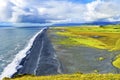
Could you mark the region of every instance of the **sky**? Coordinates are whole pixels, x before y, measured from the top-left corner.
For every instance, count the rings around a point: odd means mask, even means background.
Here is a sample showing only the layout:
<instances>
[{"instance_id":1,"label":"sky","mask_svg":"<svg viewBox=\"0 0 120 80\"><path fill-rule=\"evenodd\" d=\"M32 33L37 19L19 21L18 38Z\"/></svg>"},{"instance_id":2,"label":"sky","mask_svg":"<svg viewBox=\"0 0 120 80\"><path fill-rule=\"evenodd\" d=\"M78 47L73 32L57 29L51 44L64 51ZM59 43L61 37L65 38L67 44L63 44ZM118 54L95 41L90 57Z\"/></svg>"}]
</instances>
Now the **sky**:
<instances>
[{"instance_id":1,"label":"sky","mask_svg":"<svg viewBox=\"0 0 120 80\"><path fill-rule=\"evenodd\" d=\"M0 0L0 22L4 22L21 23L81 23L97 21L120 21L120 4L119 6L120 0Z\"/></svg>"}]
</instances>

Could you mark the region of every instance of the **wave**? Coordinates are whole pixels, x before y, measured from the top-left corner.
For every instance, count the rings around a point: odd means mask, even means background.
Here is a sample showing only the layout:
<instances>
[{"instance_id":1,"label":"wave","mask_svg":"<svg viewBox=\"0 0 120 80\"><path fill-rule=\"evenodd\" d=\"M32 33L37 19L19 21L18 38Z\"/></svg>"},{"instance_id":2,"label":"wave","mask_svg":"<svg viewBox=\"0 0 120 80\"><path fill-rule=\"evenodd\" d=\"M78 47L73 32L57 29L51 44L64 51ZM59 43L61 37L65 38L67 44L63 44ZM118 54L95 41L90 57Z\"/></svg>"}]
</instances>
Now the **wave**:
<instances>
[{"instance_id":1,"label":"wave","mask_svg":"<svg viewBox=\"0 0 120 80\"><path fill-rule=\"evenodd\" d=\"M1 75L0 76L0 80L2 80L2 78L6 77L11 78L13 74L17 72L18 69L22 67L22 65L20 65L21 62L23 58L25 58L28 53L28 52L32 46L34 41L39 34L44 30L48 28L46 27L44 28L43 28L31 38L26 47L22 50L18 52L18 53L10 64L7 64L9 65L5 67Z\"/></svg>"}]
</instances>

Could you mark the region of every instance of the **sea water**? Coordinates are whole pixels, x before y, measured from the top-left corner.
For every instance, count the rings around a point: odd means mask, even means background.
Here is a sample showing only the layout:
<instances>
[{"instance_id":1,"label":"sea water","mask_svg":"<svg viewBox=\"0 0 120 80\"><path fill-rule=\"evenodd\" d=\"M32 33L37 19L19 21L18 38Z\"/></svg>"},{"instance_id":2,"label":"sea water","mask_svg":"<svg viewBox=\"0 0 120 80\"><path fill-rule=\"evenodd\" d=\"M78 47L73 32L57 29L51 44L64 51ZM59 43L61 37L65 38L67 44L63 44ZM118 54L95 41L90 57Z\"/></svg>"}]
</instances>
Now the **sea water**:
<instances>
[{"instance_id":1,"label":"sea water","mask_svg":"<svg viewBox=\"0 0 120 80\"><path fill-rule=\"evenodd\" d=\"M12 60L15 60L16 54L17 56L19 52L19 55L21 50L26 51L24 50L26 46L30 46L29 41L30 43L31 38L35 38L35 34L37 36L36 34L44 27L31 27L25 28L9 27L0 27L0 75L4 74L4 76L6 74L7 76L7 73L5 73L5 74L3 72L6 67L14 61ZM22 56L18 56L16 57L20 57ZM19 62L15 62L13 63L17 63ZM10 71L13 69L9 69Z\"/></svg>"}]
</instances>

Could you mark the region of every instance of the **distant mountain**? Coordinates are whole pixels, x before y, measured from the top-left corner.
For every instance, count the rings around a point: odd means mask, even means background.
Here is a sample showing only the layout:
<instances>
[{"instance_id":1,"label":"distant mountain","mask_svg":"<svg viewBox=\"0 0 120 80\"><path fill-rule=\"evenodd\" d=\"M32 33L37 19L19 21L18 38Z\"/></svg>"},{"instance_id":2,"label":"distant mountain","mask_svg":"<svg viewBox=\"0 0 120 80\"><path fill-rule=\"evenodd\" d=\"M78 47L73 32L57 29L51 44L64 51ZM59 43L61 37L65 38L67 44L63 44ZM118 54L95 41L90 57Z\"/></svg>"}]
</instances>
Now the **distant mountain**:
<instances>
[{"instance_id":1,"label":"distant mountain","mask_svg":"<svg viewBox=\"0 0 120 80\"><path fill-rule=\"evenodd\" d=\"M103 21L93 21L95 22L82 23L67 23L55 24L52 26L73 26L86 25L111 25L120 24L120 21L111 22Z\"/></svg>"},{"instance_id":2,"label":"distant mountain","mask_svg":"<svg viewBox=\"0 0 120 80\"><path fill-rule=\"evenodd\" d=\"M83 22L82 24L80 23L57 23L59 24L54 24L51 26L74 26L83 25Z\"/></svg>"},{"instance_id":3,"label":"distant mountain","mask_svg":"<svg viewBox=\"0 0 120 80\"><path fill-rule=\"evenodd\" d=\"M120 24L120 21L111 22L103 21L99 22L101 21L94 21L96 22L86 23L84 24L91 25L111 25Z\"/></svg>"}]
</instances>

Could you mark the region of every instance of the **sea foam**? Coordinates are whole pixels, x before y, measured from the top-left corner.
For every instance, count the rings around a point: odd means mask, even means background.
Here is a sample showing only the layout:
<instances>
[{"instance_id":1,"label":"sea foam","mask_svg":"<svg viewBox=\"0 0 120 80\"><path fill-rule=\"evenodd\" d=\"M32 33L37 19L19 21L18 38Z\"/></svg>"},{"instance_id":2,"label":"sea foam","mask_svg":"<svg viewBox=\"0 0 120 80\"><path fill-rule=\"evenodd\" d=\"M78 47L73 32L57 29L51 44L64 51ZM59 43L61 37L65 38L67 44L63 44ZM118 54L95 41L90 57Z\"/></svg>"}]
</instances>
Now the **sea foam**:
<instances>
[{"instance_id":1,"label":"sea foam","mask_svg":"<svg viewBox=\"0 0 120 80\"><path fill-rule=\"evenodd\" d=\"M22 67L22 65L19 65L24 57L27 57L25 56L29 53L27 53L32 46L34 41L39 34L45 29L47 29L47 27L43 28L30 39L26 47L22 50L18 52L18 53L10 64L7 64L9 65L5 67L1 75L0 76L0 80L1 80L5 77L11 78L13 74L17 72L18 69Z\"/></svg>"}]
</instances>

